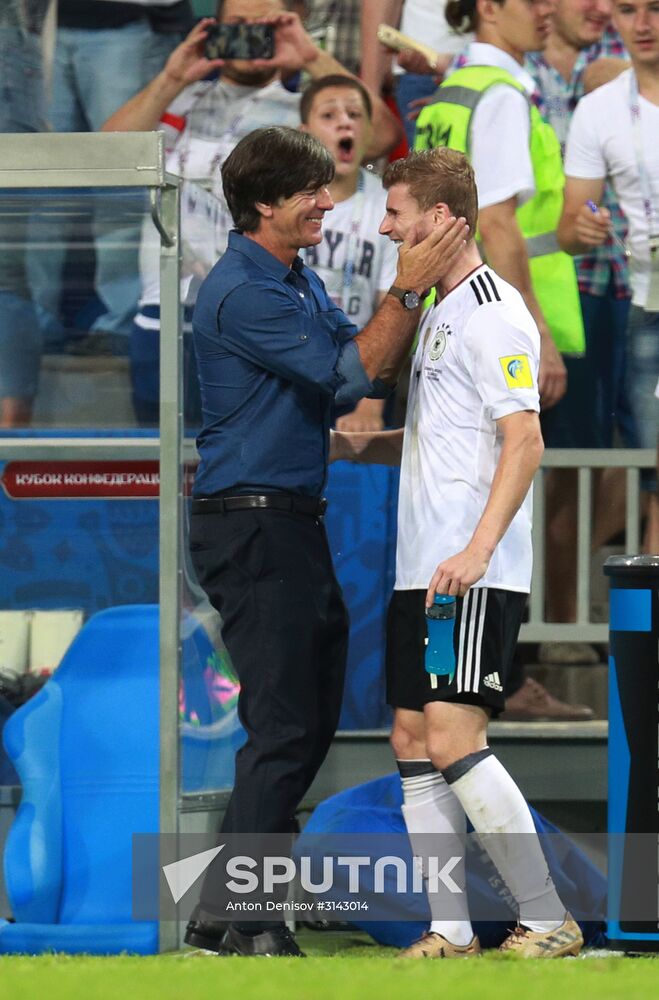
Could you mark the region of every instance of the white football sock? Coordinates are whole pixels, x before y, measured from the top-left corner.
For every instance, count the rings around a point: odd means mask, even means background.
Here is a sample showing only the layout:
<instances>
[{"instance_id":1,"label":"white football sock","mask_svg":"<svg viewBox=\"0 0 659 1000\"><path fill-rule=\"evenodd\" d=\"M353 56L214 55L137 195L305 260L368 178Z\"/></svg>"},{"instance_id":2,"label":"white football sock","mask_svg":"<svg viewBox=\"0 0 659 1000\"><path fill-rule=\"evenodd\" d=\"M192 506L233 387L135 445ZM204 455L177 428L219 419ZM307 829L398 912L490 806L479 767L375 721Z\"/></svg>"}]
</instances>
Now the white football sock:
<instances>
[{"instance_id":1,"label":"white football sock","mask_svg":"<svg viewBox=\"0 0 659 1000\"><path fill-rule=\"evenodd\" d=\"M481 841L518 904L520 923L533 931L546 932L554 930L564 922L566 910L557 893L526 801L512 778L497 758L491 753L471 765L468 757L444 770L450 788L461 803Z\"/></svg>"},{"instance_id":2,"label":"white football sock","mask_svg":"<svg viewBox=\"0 0 659 1000\"><path fill-rule=\"evenodd\" d=\"M464 859L466 848L466 817L460 802L446 783L440 772L434 769L430 772L401 778L404 800L402 811L414 853L421 856L429 851L427 836L418 841L419 851L415 849L416 835L441 834L440 844L441 854L449 858L458 856L463 860L450 871L450 877L461 886L465 885ZM450 898L454 919L433 919L429 931L437 933L453 944L460 946L469 944L473 937L473 929L469 919L466 889L461 895L455 894ZM402 763L432 766L429 760ZM435 917L433 902L430 896L431 914Z\"/></svg>"}]
</instances>

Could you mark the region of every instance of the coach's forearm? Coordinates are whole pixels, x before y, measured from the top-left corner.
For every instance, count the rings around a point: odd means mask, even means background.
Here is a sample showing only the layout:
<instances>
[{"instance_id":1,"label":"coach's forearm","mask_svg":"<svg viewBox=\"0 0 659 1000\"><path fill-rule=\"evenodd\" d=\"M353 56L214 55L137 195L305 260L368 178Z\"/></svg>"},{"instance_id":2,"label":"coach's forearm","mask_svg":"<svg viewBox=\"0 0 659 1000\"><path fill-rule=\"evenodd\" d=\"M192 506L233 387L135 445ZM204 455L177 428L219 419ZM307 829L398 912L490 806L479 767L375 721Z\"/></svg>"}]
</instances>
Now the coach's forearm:
<instances>
[{"instance_id":1,"label":"coach's forearm","mask_svg":"<svg viewBox=\"0 0 659 1000\"><path fill-rule=\"evenodd\" d=\"M368 377L372 381L376 378L391 384L395 382L409 353L420 317L421 309L408 310L392 295L388 295L371 320L356 337L354 341L358 349L362 365Z\"/></svg>"},{"instance_id":2,"label":"coach's forearm","mask_svg":"<svg viewBox=\"0 0 659 1000\"><path fill-rule=\"evenodd\" d=\"M361 432L354 432L332 431L332 437L330 455L330 461L341 460L346 460L362 464L378 464L397 467L401 465L401 460L404 430L401 428L393 431Z\"/></svg>"}]
</instances>

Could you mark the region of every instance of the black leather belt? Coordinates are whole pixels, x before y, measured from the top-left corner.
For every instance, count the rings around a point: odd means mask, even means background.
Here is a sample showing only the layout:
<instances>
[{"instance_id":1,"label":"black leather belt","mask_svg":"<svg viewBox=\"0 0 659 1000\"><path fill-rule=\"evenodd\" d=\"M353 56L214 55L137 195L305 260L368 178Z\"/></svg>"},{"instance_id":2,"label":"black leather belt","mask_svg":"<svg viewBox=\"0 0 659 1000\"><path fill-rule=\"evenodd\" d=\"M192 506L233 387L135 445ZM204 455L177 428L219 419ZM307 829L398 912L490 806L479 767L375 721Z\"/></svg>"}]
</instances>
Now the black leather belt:
<instances>
[{"instance_id":1,"label":"black leather belt","mask_svg":"<svg viewBox=\"0 0 659 1000\"><path fill-rule=\"evenodd\" d=\"M327 500L323 498L317 498L286 494L264 494L260 495L239 495L192 499L192 513L225 513L238 510L253 509L274 509L298 513L316 517L324 516L327 508Z\"/></svg>"}]
</instances>

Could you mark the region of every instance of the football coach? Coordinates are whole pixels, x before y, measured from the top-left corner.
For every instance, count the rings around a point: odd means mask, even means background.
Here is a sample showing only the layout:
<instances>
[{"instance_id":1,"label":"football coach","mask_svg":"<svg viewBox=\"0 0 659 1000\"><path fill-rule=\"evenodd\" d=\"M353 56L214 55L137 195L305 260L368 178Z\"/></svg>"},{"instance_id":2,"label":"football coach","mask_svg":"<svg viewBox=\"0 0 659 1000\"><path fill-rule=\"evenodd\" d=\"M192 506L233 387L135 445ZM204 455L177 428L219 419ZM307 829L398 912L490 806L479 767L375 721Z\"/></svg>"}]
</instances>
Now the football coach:
<instances>
[{"instance_id":1,"label":"football coach","mask_svg":"<svg viewBox=\"0 0 659 1000\"><path fill-rule=\"evenodd\" d=\"M203 403L203 425L197 443L201 459L193 489L190 548L198 579L223 620L223 638L241 685L238 712L248 740L236 755L235 784L220 833L290 833L296 810L325 757L338 724L346 664L348 616L334 571L323 522L331 419L338 408L352 409L361 397L386 395L411 347L420 314L420 298L445 270L468 236L464 219L449 219L416 246L414 237L401 245L395 284L367 326L359 331L329 297L320 279L300 260L298 249L321 243L323 218L334 206L327 187L334 175L333 157L316 138L290 128L268 127L251 132L233 150L222 166L223 189L234 223L225 254L209 273L199 292L192 325ZM186 935L186 942L225 955L302 955L284 923L220 923L217 903L222 891L211 866Z\"/></svg>"}]
</instances>

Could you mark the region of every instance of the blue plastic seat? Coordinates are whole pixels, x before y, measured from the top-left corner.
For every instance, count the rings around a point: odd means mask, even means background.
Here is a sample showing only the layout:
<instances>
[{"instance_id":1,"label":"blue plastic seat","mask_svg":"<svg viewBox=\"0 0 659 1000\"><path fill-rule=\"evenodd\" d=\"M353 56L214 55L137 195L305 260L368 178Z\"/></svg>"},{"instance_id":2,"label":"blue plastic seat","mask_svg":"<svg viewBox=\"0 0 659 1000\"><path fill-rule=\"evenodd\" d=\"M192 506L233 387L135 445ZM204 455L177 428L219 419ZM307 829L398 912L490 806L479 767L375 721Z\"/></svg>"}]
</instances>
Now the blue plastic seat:
<instances>
[{"instance_id":1,"label":"blue plastic seat","mask_svg":"<svg viewBox=\"0 0 659 1000\"><path fill-rule=\"evenodd\" d=\"M134 833L157 833L159 818L159 608L154 605L130 605L105 610L90 618L73 642L56 673L41 691L6 722L4 733L5 746L23 784L22 801L7 841L4 859L5 880L15 923L0 922L0 953L59 951L74 953L110 954L126 951L148 955L158 950L158 924L132 920L132 838ZM183 660L197 670L213 647L200 625L186 629Z\"/></svg>"}]
</instances>

